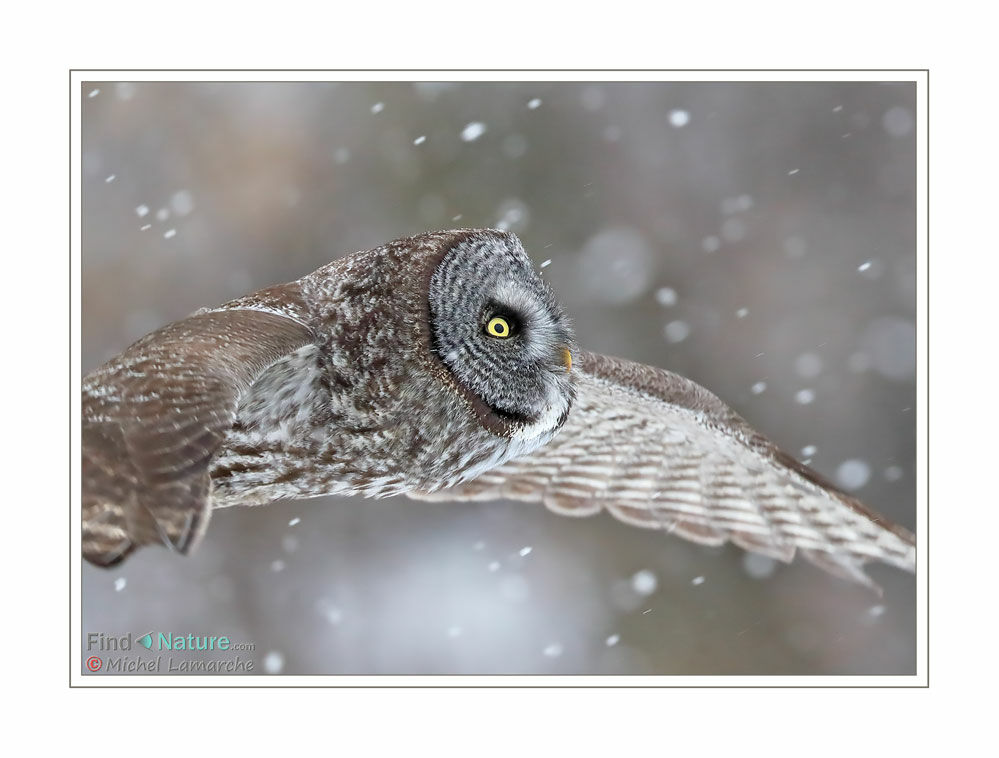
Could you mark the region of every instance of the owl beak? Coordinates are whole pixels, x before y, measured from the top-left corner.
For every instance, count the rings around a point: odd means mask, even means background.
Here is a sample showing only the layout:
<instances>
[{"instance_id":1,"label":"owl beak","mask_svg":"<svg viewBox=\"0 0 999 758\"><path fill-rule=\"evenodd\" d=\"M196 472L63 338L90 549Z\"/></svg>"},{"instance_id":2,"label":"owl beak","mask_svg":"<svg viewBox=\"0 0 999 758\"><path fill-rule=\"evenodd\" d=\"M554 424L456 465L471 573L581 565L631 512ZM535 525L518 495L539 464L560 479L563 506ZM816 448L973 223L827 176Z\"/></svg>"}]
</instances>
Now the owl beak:
<instances>
[{"instance_id":1,"label":"owl beak","mask_svg":"<svg viewBox=\"0 0 999 758\"><path fill-rule=\"evenodd\" d=\"M567 372L570 372L572 367L572 355L570 349L567 347L563 346L561 352L563 365L565 366Z\"/></svg>"}]
</instances>

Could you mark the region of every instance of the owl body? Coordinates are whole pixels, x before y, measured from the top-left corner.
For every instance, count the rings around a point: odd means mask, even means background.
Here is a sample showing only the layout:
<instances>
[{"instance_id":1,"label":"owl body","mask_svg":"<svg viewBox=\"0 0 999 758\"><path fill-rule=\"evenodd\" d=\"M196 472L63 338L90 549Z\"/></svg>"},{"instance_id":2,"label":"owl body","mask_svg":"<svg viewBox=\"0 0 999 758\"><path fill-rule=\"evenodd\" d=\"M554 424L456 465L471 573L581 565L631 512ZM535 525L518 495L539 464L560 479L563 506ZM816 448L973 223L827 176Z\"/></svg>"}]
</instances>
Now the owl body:
<instances>
[{"instance_id":1,"label":"owl body","mask_svg":"<svg viewBox=\"0 0 999 758\"><path fill-rule=\"evenodd\" d=\"M278 301L296 304L284 314L298 319L316 335L316 340L274 363L257 378L239 402L235 422L210 470L215 506L269 502L277 498L346 494L385 496L416 490L427 492L454 485L549 441L551 433L523 434L520 429L490 430L480 422L485 413L460 391L438 354L456 350L456 345L435 348L427 297L411 285L414 276L430 280L441 261L442 238L451 250L463 233L428 236L423 245L390 245L342 258L283 288ZM492 258L508 251L481 241L459 259L462 269L475 269L470 257ZM220 310L260 307L260 296L224 304ZM478 287L461 281L465 293L482 300ZM453 336L458 330L444 318L439 326ZM527 260L521 249L514 249L511 261ZM525 395L516 385L510 391L519 398ZM552 434L558 417L549 420Z\"/></svg>"},{"instance_id":2,"label":"owl body","mask_svg":"<svg viewBox=\"0 0 999 758\"><path fill-rule=\"evenodd\" d=\"M494 230L456 230L423 234L343 257L294 282L269 288L193 315L149 335L85 378L83 389L83 555L99 565L113 565L142 544L159 543L186 553L204 533L212 508L332 494L453 499L512 498L543 503L558 514L581 516L607 510L622 521L714 545L727 541L788 561L799 551L833 573L873 586L861 567L873 558L912 570L915 558L913 535L880 517L774 446L711 393L688 380L660 369L579 351L561 307L514 235Z\"/></svg>"},{"instance_id":3,"label":"owl body","mask_svg":"<svg viewBox=\"0 0 999 758\"><path fill-rule=\"evenodd\" d=\"M562 357L570 351L571 335L553 295L534 272L523 248L501 232L459 230L425 235L346 256L294 282L273 287L197 313L143 339L84 380L85 527L94 537L94 551L116 561L138 541L162 541L164 515L160 503L136 504L136 497L163 498L164 491L178 490L168 508L182 507L177 501L200 504L203 522L212 508L332 494L390 495L416 491L427 493L458 484L548 442L568 415L573 390ZM479 312L530 308L539 334L528 334L527 313L518 336L521 346L542 345L513 361L519 371L508 371L496 382L496 365L482 357ZM260 351L256 336L279 325L275 349ZM196 526L185 518L172 527L189 536ZM202 427L209 421L219 423L205 441ZM469 321L454 312L464 307L477 315ZM122 458L149 460L129 467ZM165 466L162 453L179 458ZM189 423L170 422L174 412ZM465 353L480 350L476 360Z\"/></svg>"}]
</instances>

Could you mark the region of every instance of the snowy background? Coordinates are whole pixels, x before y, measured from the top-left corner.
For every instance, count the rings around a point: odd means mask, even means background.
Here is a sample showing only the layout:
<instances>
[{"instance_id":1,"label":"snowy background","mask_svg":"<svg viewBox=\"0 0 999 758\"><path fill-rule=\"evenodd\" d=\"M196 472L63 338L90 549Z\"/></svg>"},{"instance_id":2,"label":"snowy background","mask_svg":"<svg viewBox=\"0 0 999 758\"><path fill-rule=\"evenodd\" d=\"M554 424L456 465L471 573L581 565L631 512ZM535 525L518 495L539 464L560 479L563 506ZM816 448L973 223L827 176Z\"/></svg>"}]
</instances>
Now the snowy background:
<instances>
[{"instance_id":1,"label":"snowy background","mask_svg":"<svg viewBox=\"0 0 999 758\"><path fill-rule=\"evenodd\" d=\"M915 87L889 83L651 84L500 83L180 84L98 82L83 85L83 166L82 369L87 373L146 333L195 310L304 274L345 253L429 229L486 225L516 231L574 319L580 345L682 372L719 394L763 433L894 520L915 527ZM886 591L883 599L801 562L785 567L729 547L709 549L598 517L576 521L519 503L446 504L327 498L216 512L201 548L186 560L150 547L110 572L83 565L83 632L219 634L254 644L259 670L274 673L906 674L915 669L915 581L907 574L877 565L870 572Z\"/></svg>"}]
</instances>

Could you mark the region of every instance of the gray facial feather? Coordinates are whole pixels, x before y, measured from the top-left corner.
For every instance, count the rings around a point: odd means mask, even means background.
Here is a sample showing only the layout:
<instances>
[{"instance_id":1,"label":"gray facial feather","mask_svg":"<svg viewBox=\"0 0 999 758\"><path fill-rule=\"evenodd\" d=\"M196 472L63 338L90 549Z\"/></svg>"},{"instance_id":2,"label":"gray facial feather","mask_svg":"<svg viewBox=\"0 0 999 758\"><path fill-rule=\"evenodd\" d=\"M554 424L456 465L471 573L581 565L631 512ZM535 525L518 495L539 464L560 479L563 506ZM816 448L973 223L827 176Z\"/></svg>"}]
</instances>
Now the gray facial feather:
<instances>
[{"instance_id":1,"label":"gray facial feather","mask_svg":"<svg viewBox=\"0 0 999 758\"><path fill-rule=\"evenodd\" d=\"M536 272L516 237L483 235L460 242L437 267L431 280L429 294L433 348L461 384L488 405L498 415L548 427L552 425L545 415L561 416L568 408L572 388L563 361L563 351L571 348L571 332L552 291ZM513 332L506 339L488 335L486 325L494 315L509 320Z\"/></svg>"}]
</instances>

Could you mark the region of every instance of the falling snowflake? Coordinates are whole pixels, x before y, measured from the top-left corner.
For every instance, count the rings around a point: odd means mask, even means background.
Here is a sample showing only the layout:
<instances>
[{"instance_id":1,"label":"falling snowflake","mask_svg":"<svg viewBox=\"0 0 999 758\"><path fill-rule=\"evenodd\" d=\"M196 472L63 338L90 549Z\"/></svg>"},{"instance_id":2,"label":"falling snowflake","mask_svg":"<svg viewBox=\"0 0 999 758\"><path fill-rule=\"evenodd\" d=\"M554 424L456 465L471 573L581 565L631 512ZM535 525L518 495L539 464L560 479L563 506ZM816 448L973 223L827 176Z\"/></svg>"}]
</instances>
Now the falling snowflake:
<instances>
[{"instance_id":1,"label":"falling snowflake","mask_svg":"<svg viewBox=\"0 0 999 758\"><path fill-rule=\"evenodd\" d=\"M193 211L195 206L193 197L191 192L187 190L177 190L171 197L170 203L174 213L180 216L187 216Z\"/></svg>"},{"instance_id":2,"label":"falling snowflake","mask_svg":"<svg viewBox=\"0 0 999 758\"><path fill-rule=\"evenodd\" d=\"M638 594L642 596L648 596L654 593L658 585L656 574L646 568L637 572L632 576L631 583L632 589Z\"/></svg>"},{"instance_id":3,"label":"falling snowflake","mask_svg":"<svg viewBox=\"0 0 999 758\"><path fill-rule=\"evenodd\" d=\"M316 601L315 606L316 610L330 625L335 626L339 625L343 619L343 612L337 605L327 598L321 598Z\"/></svg>"},{"instance_id":4,"label":"falling snowflake","mask_svg":"<svg viewBox=\"0 0 999 758\"><path fill-rule=\"evenodd\" d=\"M795 401L799 404L804 405L808 405L814 402L815 398L815 394L814 390L805 388L797 392L795 396Z\"/></svg>"},{"instance_id":5,"label":"falling snowflake","mask_svg":"<svg viewBox=\"0 0 999 758\"><path fill-rule=\"evenodd\" d=\"M663 331L668 342L675 344L682 342L690 335L690 327L685 321L679 320L675 320L666 324Z\"/></svg>"},{"instance_id":6,"label":"falling snowflake","mask_svg":"<svg viewBox=\"0 0 999 758\"><path fill-rule=\"evenodd\" d=\"M818 376L822 372L823 364L821 357L814 353L808 352L799 355L795 360L795 370L798 375L804 378L813 378Z\"/></svg>"},{"instance_id":7,"label":"falling snowflake","mask_svg":"<svg viewBox=\"0 0 999 758\"><path fill-rule=\"evenodd\" d=\"M836 476L837 481L845 490L852 491L862 488L869 481L871 473L871 468L866 462L856 459L852 459L842 462L837 469Z\"/></svg>"},{"instance_id":8,"label":"falling snowflake","mask_svg":"<svg viewBox=\"0 0 999 758\"><path fill-rule=\"evenodd\" d=\"M283 670L284 664L284 657L280 651L269 651L266 655L263 661L263 666L266 673L271 674L278 674Z\"/></svg>"},{"instance_id":9,"label":"falling snowflake","mask_svg":"<svg viewBox=\"0 0 999 758\"><path fill-rule=\"evenodd\" d=\"M659 304L665 307L670 307L675 306L678 300L678 296L675 290L667 286L656 291L656 299Z\"/></svg>"},{"instance_id":10,"label":"falling snowflake","mask_svg":"<svg viewBox=\"0 0 999 758\"><path fill-rule=\"evenodd\" d=\"M704 238L701 243L701 247L705 252L710 253L717 252L721 246L721 240L716 236L711 235Z\"/></svg>"},{"instance_id":11,"label":"falling snowflake","mask_svg":"<svg viewBox=\"0 0 999 758\"><path fill-rule=\"evenodd\" d=\"M486 132L486 125L481 122L469 122L463 129L460 135L462 140L466 142L471 142L476 140Z\"/></svg>"},{"instance_id":12,"label":"falling snowflake","mask_svg":"<svg viewBox=\"0 0 999 758\"><path fill-rule=\"evenodd\" d=\"M688 111L681 109L675 109L670 111L669 116L669 123L675 128L681 128L687 125L690 120L690 115Z\"/></svg>"},{"instance_id":13,"label":"falling snowflake","mask_svg":"<svg viewBox=\"0 0 999 758\"><path fill-rule=\"evenodd\" d=\"M894 107L886 111L882 119L882 125L885 131L892 137L904 137L909 135L913 131L914 121L911 112L905 108L901 107Z\"/></svg>"}]
</instances>

